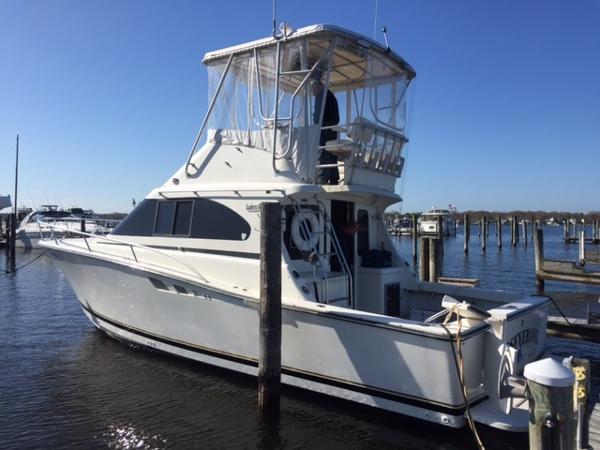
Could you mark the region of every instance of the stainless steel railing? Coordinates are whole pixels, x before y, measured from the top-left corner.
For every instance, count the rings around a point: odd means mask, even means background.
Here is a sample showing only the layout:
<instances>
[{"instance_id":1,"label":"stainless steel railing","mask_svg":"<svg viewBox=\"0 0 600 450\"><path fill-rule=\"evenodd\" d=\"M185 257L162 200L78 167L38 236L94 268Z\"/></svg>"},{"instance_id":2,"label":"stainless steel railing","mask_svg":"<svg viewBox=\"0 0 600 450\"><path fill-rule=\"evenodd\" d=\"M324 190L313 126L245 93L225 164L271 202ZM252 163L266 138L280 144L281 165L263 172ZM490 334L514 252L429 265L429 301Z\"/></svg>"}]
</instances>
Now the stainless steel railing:
<instances>
[{"instance_id":1,"label":"stainless steel railing","mask_svg":"<svg viewBox=\"0 0 600 450\"><path fill-rule=\"evenodd\" d=\"M205 283L210 282L194 268L189 264L166 252L146 245L135 243L107 236L93 234L54 224L48 222L38 221L42 240L54 240L57 245L59 245L59 238L64 246L66 243L62 240L63 236L59 237L57 231L82 236L88 251L93 254L100 254L113 257L118 257L133 261L138 264L158 267L183 274L198 278ZM188 273L178 270L141 259L141 252L136 253L135 249L139 249L163 256L169 258L188 270ZM128 247L131 253L131 257L121 254L113 253L95 248L91 246L89 240L91 237L92 239L114 243ZM47 239L43 237L42 226L51 230L51 236Z\"/></svg>"}]
</instances>

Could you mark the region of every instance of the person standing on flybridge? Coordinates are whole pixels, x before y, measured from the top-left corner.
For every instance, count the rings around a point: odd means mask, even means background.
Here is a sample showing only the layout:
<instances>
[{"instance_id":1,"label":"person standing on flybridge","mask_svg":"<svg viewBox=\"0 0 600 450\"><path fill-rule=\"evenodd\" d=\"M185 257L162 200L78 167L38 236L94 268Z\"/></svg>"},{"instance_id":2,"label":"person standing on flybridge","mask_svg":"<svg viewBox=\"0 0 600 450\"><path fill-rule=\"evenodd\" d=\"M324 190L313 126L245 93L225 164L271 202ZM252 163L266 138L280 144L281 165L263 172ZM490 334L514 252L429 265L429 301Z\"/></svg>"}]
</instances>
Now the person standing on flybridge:
<instances>
[{"instance_id":1,"label":"person standing on flybridge","mask_svg":"<svg viewBox=\"0 0 600 450\"><path fill-rule=\"evenodd\" d=\"M333 126L339 124L339 117L338 104L335 96L328 88L325 97L325 102L323 116L322 127ZM314 80L311 86L313 95L315 95L315 103L313 115L313 123L318 124L319 122L322 103L325 89L323 83L319 80ZM339 171L337 167L323 168L319 174L319 184L328 184L333 185L338 184L339 178ZM320 134L319 145L321 147L325 145L327 141L336 140L338 136L337 132L331 129L322 129ZM322 148L319 157L319 164L337 164L338 160L337 156Z\"/></svg>"}]
</instances>

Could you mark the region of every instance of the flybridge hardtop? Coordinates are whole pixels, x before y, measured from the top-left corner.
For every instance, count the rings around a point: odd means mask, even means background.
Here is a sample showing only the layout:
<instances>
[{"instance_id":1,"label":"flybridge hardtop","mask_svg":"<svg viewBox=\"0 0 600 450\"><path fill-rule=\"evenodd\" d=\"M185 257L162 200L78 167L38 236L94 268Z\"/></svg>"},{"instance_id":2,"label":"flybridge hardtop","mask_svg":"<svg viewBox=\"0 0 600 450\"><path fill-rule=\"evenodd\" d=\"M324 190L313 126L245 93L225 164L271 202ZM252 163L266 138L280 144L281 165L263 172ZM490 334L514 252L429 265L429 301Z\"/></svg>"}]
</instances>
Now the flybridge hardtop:
<instances>
[{"instance_id":1,"label":"flybridge hardtop","mask_svg":"<svg viewBox=\"0 0 600 450\"><path fill-rule=\"evenodd\" d=\"M284 25L282 36L268 38L209 53L204 58L208 70L209 86L209 107L184 169L176 175L176 189L184 189L187 180L202 177L204 181L217 183L223 164L234 169L248 166L249 154L235 149L240 146L265 152L250 154L253 160L252 169L239 173L238 183L295 182L314 184L333 184L387 191L392 202L399 201L394 192L396 180L401 176L404 165L404 148L408 140L406 133L406 108L408 87L416 72L402 58L374 41L341 28L328 25L315 25L294 31ZM320 174L332 170L339 171L339 179L323 183ZM327 92L327 101L322 101L320 92Z\"/></svg>"},{"instance_id":2,"label":"flybridge hardtop","mask_svg":"<svg viewBox=\"0 0 600 450\"><path fill-rule=\"evenodd\" d=\"M526 405L516 406L502 398L504 381L544 352L548 300L540 297L522 297L500 292L420 282L398 252L386 230L383 219L386 206L399 200L394 188L403 171L407 124L407 93L415 72L402 58L372 40L332 25L318 25L295 30L283 25L281 35L207 54L209 106L186 163L161 186L155 189L106 237L79 232L83 239L56 237L41 242L61 267L73 287L86 315L99 329L133 343L248 374L257 375L260 283L260 203L278 203L282 226L281 245L282 349L283 383L454 427L462 427L470 419L498 428L522 431L528 427Z\"/></svg>"},{"instance_id":3,"label":"flybridge hardtop","mask_svg":"<svg viewBox=\"0 0 600 450\"><path fill-rule=\"evenodd\" d=\"M332 36L339 36L347 39L352 42L360 49L369 50L371 49L380 52L382 56L396 63L407 75L411 79L416 76L416 72L405 60L390 49L385 47L378 42L365 36L337 26L328 24L316 24L295 30L291 30L280 38L276 38L272 36L218 50L212 51L205 54L203 60L204 64L210 64L217 60L228 57L233 54L237 54L247 52L269 46L276 45L279 40L289 41L309 36L324 40L331 39Z\"/></svg>"}]
</instances>

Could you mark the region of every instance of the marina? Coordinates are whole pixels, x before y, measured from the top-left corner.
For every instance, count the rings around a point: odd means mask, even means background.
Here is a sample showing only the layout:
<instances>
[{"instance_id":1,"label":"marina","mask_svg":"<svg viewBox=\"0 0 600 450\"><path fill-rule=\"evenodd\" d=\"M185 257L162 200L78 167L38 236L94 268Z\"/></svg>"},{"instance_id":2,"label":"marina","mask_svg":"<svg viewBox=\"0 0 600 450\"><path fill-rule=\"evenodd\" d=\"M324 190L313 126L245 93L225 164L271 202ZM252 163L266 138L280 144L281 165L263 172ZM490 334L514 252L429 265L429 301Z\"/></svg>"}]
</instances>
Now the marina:
<instances>
[{"instance_id":1,"label":"marina","mask_svg":"<svg viewBox=\"0 0 600 450\"><path fill-rule=\"evenodd\" d=\"M14 168L0 167L4 195L0 195L0 337L3 341L0 404L0 446L8 448L373 448L578 450L600 448L600 216L590 192L588 167L580 167L578 193L567 199L562 178L530 170L529 157L543 150L549 173L564 170L554 157L564 138L536 132L535 119L547 130L558 123L532 86L544 87L539 79L507 84L496 69L549 68L547 64L531 64L530 53L514 45L523 67L496 61L481 29L481 49L469 56L469 45L452 52L438 26L400 27L377 23L400 14L398 5L375 3L373 32L336 10L342 26L283 8L304 26L277 20L279 2L272 1L272 31L244 26L232 15L234 27L224 32L201 16L197 5L140 9L125 2L120 14L131 27L129 39L106 17L106 41L98 41L98 5L93 2L79 11L43 9L56 30L56 36L35 30L21 41L25 68L40 51L36 38L47 35L48 62L56 68L56 78L43 64L27 82L16 67L14 80L0 72L0 88L12 110L0 133L16 135ZM40 98L40 115L53 119L52 132L31 113L32 97ZM418 156L406 191L408 155L415 143ZM513 179L544 187L518 196ZM240 4L236 8L251 23L258 8ZM154 15L158 27L126 18ZM563 128L589 139L579 122ZM49 97L38 94L35 78L44 79ZM414 115L425 117L426 126L412 132ZM202 51L202 73L188 73ZM425 42L432 34L442 39L419 48L413 39ZM507 170L503 165L519 155L523 164ZM11 4L11 8L32 17L31 7ZM510 100L512 115L493 101ZM77 74L67 67L85 54ZM525 112L520 103L538 105L538 113ZM415 101L417 78L426 97ZM179 27L167 26L167 17L180 17ZM437 68L421 59L436 53ZM11 91L24 92L23 108ZM185 135L192 145L181 151ZM535 36L525 21L524 34ZM454 54L451 71L445 57ZM515 91L512 97L497 84Z\"/></svg>"}]
</instances>

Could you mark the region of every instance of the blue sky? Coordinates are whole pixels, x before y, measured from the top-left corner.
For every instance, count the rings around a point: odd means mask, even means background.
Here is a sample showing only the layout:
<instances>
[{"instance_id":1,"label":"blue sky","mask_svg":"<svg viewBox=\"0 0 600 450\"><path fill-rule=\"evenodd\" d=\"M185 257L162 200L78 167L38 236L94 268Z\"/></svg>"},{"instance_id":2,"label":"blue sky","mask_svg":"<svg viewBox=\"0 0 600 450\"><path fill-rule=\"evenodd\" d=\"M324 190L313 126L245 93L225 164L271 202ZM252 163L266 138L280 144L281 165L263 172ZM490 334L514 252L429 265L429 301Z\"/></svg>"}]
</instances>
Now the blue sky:
<instances>
[{"instance_id":1,"label":"blue sky","mask_svg":"<svg viewBox=\"0 0 600 450\"><path fill-rule=\"evenodd\" d=\"M12 193L15 135L21 133L20 202L27 206L47 202L91 208L99 212L129 211L131 198L140 199L167 179L185 160L206 109L207 77L200 61L205 52L271 34L272 1L223 1L219 2L134 0L74 1L0 0L0 194ZM409 61L417 71L403 210L419 210L452 204L461 209L534 209L582 211L600 210L600 2L596 0L561 1L545 0L488 2L477 0L378 0L378 25L387 25L391 47ZM332 23L373 36L375 1L278 0L278 18L298 27L314 23Z\"/></svg>"}]
</instances>

